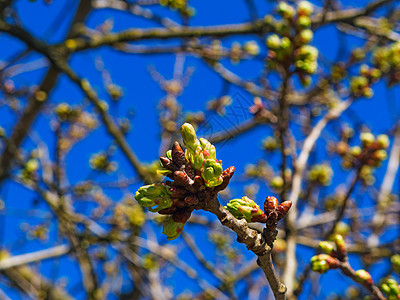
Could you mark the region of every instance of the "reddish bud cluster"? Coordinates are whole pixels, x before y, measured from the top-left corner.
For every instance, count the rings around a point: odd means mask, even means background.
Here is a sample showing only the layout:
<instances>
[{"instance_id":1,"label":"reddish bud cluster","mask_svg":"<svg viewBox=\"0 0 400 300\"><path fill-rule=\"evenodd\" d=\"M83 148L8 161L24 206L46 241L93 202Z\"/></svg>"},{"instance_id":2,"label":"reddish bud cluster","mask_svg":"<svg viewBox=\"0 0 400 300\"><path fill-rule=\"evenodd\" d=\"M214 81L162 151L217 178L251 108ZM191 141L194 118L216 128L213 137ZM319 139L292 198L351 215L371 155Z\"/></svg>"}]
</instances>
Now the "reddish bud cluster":
<instances>
[{"instance_id":1,"label":"reddish bud cluster","mask_svg":"<svg viewBox=\"0 0 400 300\"><path fill-rule=\"evenodd\" d=\"M278 221L285 217L291 207L292 203L289 199L289 201L285 201L280 204L279 203L276 197L271 196L267 196L265 201L264 204L264 210L266 217L266 219L267 227L271 228L271 229L276 227Z\"/></svg>"},{"instance_id":2,"label":"reddish bud cluster","mask_svg":"<svg viewBox=\"0 0 400 300\"><path fill-rule=\"evenodd\" d=\"M189 219L192 212L200 201L198 195L207 189L216 192L223 190L228 186L230 180L234 173L235 167L230 167L222 173L223 182L219 186L213 187L208 187L206 186L200 170L195 170L185 156L185 153L179 143L175 142L172 148L171 154L171 158L164 157L160 157L161 163L166 170L171 172L165 175L174 181L166 181L166 183L170 188L172 203L171 207L160 210L159 214L172 215L173 221L177 222L184 223Z\"/></svg>"}]
</instances>

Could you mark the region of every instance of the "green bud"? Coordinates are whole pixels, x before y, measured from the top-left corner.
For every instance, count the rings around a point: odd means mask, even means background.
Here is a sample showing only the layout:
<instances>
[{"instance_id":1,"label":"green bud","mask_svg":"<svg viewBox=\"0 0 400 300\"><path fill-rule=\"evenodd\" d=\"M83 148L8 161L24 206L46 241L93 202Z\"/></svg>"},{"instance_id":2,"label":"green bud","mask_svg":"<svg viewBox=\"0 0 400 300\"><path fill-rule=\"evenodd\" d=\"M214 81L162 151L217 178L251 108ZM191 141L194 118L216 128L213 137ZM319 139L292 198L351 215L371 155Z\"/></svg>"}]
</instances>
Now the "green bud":
<instances>
[{"instance_id":1,"label":"green bud","mask_svg":"<svg viewBox=\"0 0 400 300\"><path fill-rule=\"evenodd\" d=\"M315 272L324 273L329 270L329 265L326 260L320 260L318 256L313 256L311 260L311 269Z\"/></svg>"},{"instance_id":2,"label":"green bud","mask_svg":"<svg viewBox=\"0 0 400 300\"><path fill-rule=\"evenodd\" d=\"M299 36L301 44L307 44L311 42L313 38L313 33L310 29L306 29L301 31Z\"/></svg>"},{"instance_id":3,"label":"green bud","mask_svg":"<svg viewBox=\"0 0 400 300\"><path fill-rule=\"evenodd\" d=\"M389 138L386 134L382 134L377 136L376 141L379 146L379 147L384 149L388 148L390 143Z\"/></svg>"},{"instance_id":4,"label":"green bud","mask_svg":"<svg viewBox=\"0 0 400 300\"><path fill-rule=\"evenodd\" d=\"M172 240L176 239L180 235L183 230L185 223L177 222L176 222L171 218L173 217L169 217L165 222L163 225L163 234L165 234L167 236L168 240Z\"/></svg>"},{"instance_id":5,"label":"green bud","mask_svg":"<svg viewBox=\"0 0 400 300\"><path fill-rule=\"evenodd\" d=\"M264 213L256 203L252 200L246 196L244 196L240 199L234 199L230 200L230 201L225 208L230 212L237 218L240 219L244 218L247 222L251 222L255 219L252 218L261 215L265 214Z\"/></svg>"},{"instance_id":6,"label":"green bud","mask_svg":"<svg viewBox=\"0 0 400 300\"><path fill-rule=\"evenodd\" d=\"M382 282L381 286L380 286L383 292L385 293L389 300L395 300L400 299L400 287L395 280L391 278L387 278L386 280Z\"/></svg>"},{"instance_id":7,"label":"green bud","mask_svg":"<svg viewBox=\"0 0 400 300\"><path fill-rule=\"evenodd\" d=\"M221 184L223 180L221 175L223 171L221 163L214 161L216 160L210 159L206 159L204 165L204 169L201 175L202 175L203 178L207 187L217 186Z\"/></svg>"},{"instance_id":8,"label":"green bud","mask_svg":"<svg viewBox=\"0 0 400 300\"><path fill-rule=\"evenodd\" d=\"M26 163L25 167L26 171L30 172L31 173L37 171L39 167L39 163L37 159L31 158L33 159L29 159Z\"/></svg>"},{"instance_id":9,"label":"green bud","mask_svg":"<svg viewBox=\"0 0 400 300\"><path fill-rule=\"evenodd\" d=\"M300 1L297 6L297 11L298 15L307 16L311 15L313 11L313 7L311 3L307 1Z\"/></svg>"},{"instance_id":10,"label":"green bud","mask_svg":"<svg viewBox=\"0 0 400 300\"><path fill-rule=\"evenodd\" d=\"M295 11L293 7L289 5L285 2L279 2L277 10L279 14L283 17L288 19L292 18L295 14Z\"/></svg>"},{"instance_id":11,"label":"green bud","mask_svg":"<svg viewBox=\"0 0 400 300\"><path fill-rule=\"evenodd\" d=\"M321 250L322 251L327 254L331 254L334 249L333 248L332 244L326 241L322 241L319 243L319 247Z\"/></svg>"},{"instance_id":12,"label":"green bud","mask_svg":"<svg viewBox=\"0 0 400 300\"><path fill-rule=\"evenodd\" d=\"M387 158L387 154L386 150L381 149L376 151L375 151L374 155L376 159L377 159L381 161L385 160Z\"/></svg>"},{"instance_id":13,"label":"green bud","mask_svg":"<svg viewBox=\"0 0 400 300\"><path fill-rule=\"evenodd\" d=\"M362 149L358 146L355 146L351 147L350 151L351 155L355 156L356 157L358 156L362 153Z\"/></svg>"},{"instance_id":14,"label":"green bud","mask_svg":"<svg viewBox=\"0 0 400 300\"><path fill-rule=\"evenodd\" d=\"M355 48L352 52L351 54L353 59L356 61L360 61L364 59L365 57L365 51L361 48Z\"/></svg>"},{"instance_id":15,"label":"green bud","mask_svg":"<svg viewBox=\"0 0 400 300\"><path fill-rule=\"evenodd\" d=\"M202 148L204 159L212 159L216 160L216 151L215 146L210 143L209 141L204 138L200 138L200 144Z\"/></svg>"},{"instance_id":16,"label":"green bud","mask_svg":"<svg viewBox=\"0 0 400 300\"><path fill-rule=\"evenodd\" d=\"M172 206L172 201L170 196L171 192L170 192L168 187L163 184L160 183L156 184L148 185L140 187L135 194L135 198L142 207L149 207L150 212L157 212L163 209L168 208ZM152 207L154 206L159 206L153 209Z\"/></svg>"},{"instance_id":17,"label":"green bud","mask_svg":"<svg viewBox=\"0 0 400 300\"><path fill-rule=\"evenodd\" d=\"M266 41L266 44L270 49L275 50L281 47L281 41L278 35L274 34L273 34L269 36Z\"/></svg>"},{"instance_id":18,"label":"green bud","mask_svg":"<svg viewBox=\"0 0 400 300\"><path fill-rule=\"evenodd\" d=\"M391 257L391 262L393 267L396 272L400 274L400 254L396 254Z\"/></svg>"},{"instance_id":19,"label":"green bud","mask_svg":"<svg viewBox=\"0 0 400 300\"><path fill-rule=\"evenodd\" d=\"M256 41L249 41L245 43L243 48L245 52L246 52L250 55L255 56L259 54L260 50L260 48Z\"/></svg>"},{"instance_id":20,"label":"green bud","mask_svg":"<svg viewBox=\"0 0 400 300\"><path fill-rule=\"evenodd\" d=\"M364 282L372 284L373 283L371 275L366 271L362 269L355 271L356 279L356 281L360 283L364 283Z\"/></svg>"},{"instance_id":21,"label":"green bud","mask_svg":"<svg viewBox=\"0 0 400 300\"><path fill-rule=\"evenodd\" d=\"M281 41L281 49L287 50L290 49L290 48L292 44L289 38L285 37L283 37Z\"/></svg>"},{"instance_id":22,"label":"green bud","mask_svg":"<svg viewBox=\"0 0 400 300\"><path fill-rule=\"evenodd\" d=\"M373 134L369 132L363 132L362 134L361 132L360 139L363 146L369 146L374 142L375 138Z\"/></svg>"},{"instance_id":23,"label":"green bud","mask_svg":"<svg viewBox=\"0 0 400 300\"><path fill-rule=\"evenodd\" d=\"M170 159L172 159L172 150L168 150L166 153L166 157Z\"/></svg>"},{"instance_id":24,"label":"green bud","mask_svg":"<svg viewBox=\"0 0 400 300\"><path fill-rule=\"evenodd\" d=\"M198 170L202 169L204 161L203 149L202 148L199 141L199 143L197 147L194 151L188 148L187 150L186 148L186 159L192 163L193 167L197 170Z\"/></svg>"},{"instance_id":25,"label":"green bud","mask_svg":"<svg viewBox=\"0 0 400 300\"><path fill-rule=\"evenodd\" d=\"M333 238L334 241L337 249L337 251L342 253L346 251L346 247L345 242L342 235L338 234L335 234Z\"/></svg>"},{"instance_id":26,"label":"green bud","mask_svg":"<svg viewBox=\"0 0 400 300\"><path fill-rule=\"evenodd\" d=\"M282 188L284 183L283 178L279 176L274 176L276 177L273 177L270 183L271 187L275 189L280 189Z\"/></svg>"},{"instance_id":27,"label":"green bud","mask_svg":"<svg viewBox=\"0 0 400 300\"><path fill-rule=\"evenodd\" d=\"M298 59L300 59L314 61L318 58L318 51L315 47L308 45L304 45L298 49L297 58Z\"/></svg>"},{"instance_id":28,"label":"green bud","mask_svg":"<svg viewBox=\"0 0 400 300\"><path fill-rule=\"evenodd\" d=\"M297 20L297 22L301 27L306 28L310 26L311 25L311 21L309 17L307 16L299 16Z\"/></svg>"},{"instance_id":29,"label":"green bud","mask_svg":"<svg viewBox=\"0 0 400 300\"><path fill-rule=\"evenodd\" d=\"M198 144L196 133L192 125L188 123L184 123L181 127L181 133L183 140L183 141L187 148L191 148L189 149L194 150L197 148Z\"/></svg>"}]
</instances>

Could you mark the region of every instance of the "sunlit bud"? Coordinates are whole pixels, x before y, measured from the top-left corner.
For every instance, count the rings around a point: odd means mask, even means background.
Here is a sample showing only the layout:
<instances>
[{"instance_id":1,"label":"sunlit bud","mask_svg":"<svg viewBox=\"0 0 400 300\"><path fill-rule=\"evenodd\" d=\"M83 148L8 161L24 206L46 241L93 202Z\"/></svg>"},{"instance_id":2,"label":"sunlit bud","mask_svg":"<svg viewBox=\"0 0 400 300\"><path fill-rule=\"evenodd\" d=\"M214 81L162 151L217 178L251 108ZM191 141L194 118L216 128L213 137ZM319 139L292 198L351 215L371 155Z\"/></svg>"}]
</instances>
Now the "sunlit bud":
<instances>
[{"instance_id":1,"label":"sunlit bud","mask_svg":"<svg viewBox=\"0 0 400 300\"><path fill-rule=\"evenodd\" d=\"M269 137L268 137L262 141L263 143L263 148L268 151L274 151L278 147L278 143L276 138L271 136Z\"/></svg>"},{"instance_id":2,"label":"sunlit bud","mask_svg":"<svg viewBox=\"0 0 400 300\"><path fill-rule=\"evenodd\" d=\"M372 284L373 282L371 275L366 271L362 269L355 271L356 279L357 281L361 283L367 283Z\"/></svg>"},{"instance_id":3,"label":"sunlit bud","mask_svg":"<svg viewBox=\"0 0 400 300\"><path fill-rule=\"evenodd\" d=\"M331 254L334 249L333 250L333 245L330 243L326 241L322 241L319 243L319 247L321 250L322 251L327 254Z\"/></svg>"},{"instance_id":4,"label":"sunlit bud","mask_svg":"<svg viewBox=\"0 0 400 300\"><path fill-rule=\"evenodd\" d=\"M307 16L311 15L313 11L313 7L311 3L307 1L302 1L298 3L297 7L297 11L298 15Z\"/></svg>"},{"instance_id":5,"label":"sunlit bud","mask_svg":"<svg viewBox=\"0 0 400 300\"><path fill-rule=\"evenodd\" d=\"M360 61L364 59L365 57L365 51L361 48L356 48L353 50L352 51L351 55L353 60L358 61Z\"/></svg>"},{"instance_id":6,"label":"sunlit bud","mask_svg":"<svg viewBox=\"0 0 400 300\"><path fill-rule=\"evenodd\" d=\"M297 22L301 27L306 28L310 26L311 25L311 21L309 17L307 16L299 16L297 20Z\"/></svg>"},{"instance_id":7,"label":"sunlit bud","mask_svg":"<svg viewBox=\"0 0 400 300\"><path fill-rule=\"evenodd\" d=\"M249 41L244 44L244 51L245 51L250 55L255 56L259 54L260 50L259 45L254 41Z\"/></svg>"},{"instance_id":8,"label":"sunlit bud","mask_svg":"<svg viewBox=\"0 0 400 300\"><path fill-rule=\"evenodd\" d=\"M284 183L283 178L279 176L274 176L276 177L273 177L270 183L271 187L275 189L280 189L282 188Z\"/></svg>"},{"instance_id":9,"label":"sunlit bud","mask_svg":"<svg viewBox=\"0 0 400 300\"><path fill-rule=\"evenodd\" d=\"M229 202L226 207L226 209L232 213L235 217L239 219L243 218L248 222L252 222L259 221L260 216L265 216L265 214L255 202L249 198L245 196L240 199L234 199Z\"/></svg>"},{"instance_id":10,"label":"sunlit bud","mask_svg":"<svg viewBox=\"0 0 400 300\"><path fill-rule=\"evenodd\" d=\"M362 76L367 77L369 76L370 72L369 66L365 64L364 64L360 66L360 68L359 72Z\"/></svg>"},{"instance_id":11,"label":"sunlit bud","mask_svg":"<svg viewBox=\"0 0 400 300\"><path fill-rule=\"evenodd\" d=\"M373 80L374 82L380 78L382 74L380 70L376 68L371 68L370 71L370 76Z\"/></svg>"},{"instance_id":12,"label":"sunlit bud","mask_svg":"<svg viewBox=\"0 0 400 300\"><path fill-rule=\"evenodd\" d=\"M387 152L385 150L381 149L374 152L374 157L379 160L382 161L386 159L387 157Z\"/></svg>"},{"instance_id":13,"label":"sunlit bud","mask_svg":"<svg viewBox=\"0 0 400 300\"><path fill-rule=\"evenodd\" d=\"M389 137L385 134L381 134L377 136L376 141L379 147L384 149L389 147L390 141L389 142Z\"/></svg>"},{"instance_id":14,"label":"sunlit bud","mask_svg":"<svg viewBox=\"0 0 400 300\"><path fill-rule=\"evenodd\" d=\"M310 263L311 261L311 269L316 272L323 273L330 269L334 269L339 267L340 263L338 260L326 254L321 254L312 257Z\"/></svg>"},{"instance_id":15,"label":"sunlit bud","mask_svg":"<svg viewBox=\"0 0 400 300\"><path fill-rule=\"evenodd\" d=\"M149 207L149 210L153 212L158 212L158 211L172 206L172 201L170 195L171 193L166 185L159 183L160 184L155 184L143 186L135 193L135 198L141 206L145 207ZM153 206L157 206L156 208L152 208Z\"/></svg>"},{"instance_id":16,"label":"sunlit bud","mask_svg":"<svg viewBox=\"0 0 400 300\"><path fill-rule=\"evenodd\" d=\"M279 203L276 197L272 196L267 196L265 201L264 204L264 208L266 212L269 210L274 210L278 207Z\"/></svg>"},{"instance_id":17,"label":"sunlit bud","mask_svg":"<svg viewBox=\"0 0 400 300\"><path fill-rule=\"evenodd\" d=\"M268 47L269 48L275 50L281 47L281 41L278 35L274 34L272 34L267 38L266 43Z\"/></svg>"},{"instance_id":18,"label":"sunlit bud","mask_svg":"<svg viewBox=\"0 0 400 300\"><path fill-rule=\"evenodd\" d=\"M204 180L207 187L217 186L221 184L223 180L221 175L223 171L222 166L220 163L215 161L216 160L209 159L205 161L204 165L204 169L202 173L202 176Z\"/></svg>"},{"instance_id":19,"label":"sunlit bud","mask_svg":"<svg viewBox=\"0 0 400 300\"><path fill-rule=\"evenodd\" d=\"M37 169L38 171L39 165L39 161L37 159L31 158L33 159L30 159L26 162L25 167L26 170L31 173L36 171Z\"/></svg>"},{"instance_id":20,"label":"sunlit bud","mask_svg":"<svg viewBox=\"0 0 400 300\"><path fill-rule=\"evenodd\" d=\"M195 150L198 145L196 143L197 138L196 133L192 125L188 123L184 123L181 127L181 133L183 140L184 143L186 147L192 149L190 150Z\"/></svg>"},{"instance_id":21,"label":"sunlit bud","mask_svg":"<svg viewBox=\"0 0 400 300\"><path fill-rule=\"evenodd\" d=\"M389 300L395 300L400 299L400 287L394 279L390 278L389 278L382 282L382 284L380 286L383 292L385 293Z\"/></svg>"},{"instance_id":22,"label":"sunlit bud","mask_svg":"<svg viewBox=\"0 0 400 300\"><path fill-rule=\"evenodd\" d=\"M183 230L185 223L177 222L176 222L171 218L173 217L169 217L165 222L163 225L163 234L165 234L167 236L168 240L172 240L176 239L180 235Z\"/></svg>"},{"instance_id":23,"label":"sunlit bud","mask_svg":"<svg viewBox=\"0 0 400 300\"><path fill-rule=\"evenodd\" d=\"M283 17L288 19L292 18L295 14L295 11L293 7L284 2L279 2L277 10L279 14Z\"/></svg>"},{"instance_id":24,"label":"sunlit bud","mask_svg":"<svg viewBox=\"0 0 400 300\"><path fill-rule=\"evenodd\" d=\"M396 254L391 257L391 262L393 267L396 272L400 274L400 254Z\"/></svg>"},{"instance_id":25,"label":"sunlit bud","mask_svg":"<svg viewBox=\"0 0 400 300\"><path fill-rule=\"evenodd\" d=\"M301 43L306 44L312 41L313 37L313 32L311 30L307 29L301 31L299 36L300 40Z\"/></svg>"},{"instance_id":26,"label":"sunlit bud","mask_svg":"<svg viewBox=\"0 0 400 300\"><path fill-rule=\"evenodd\" d=\"M324 260L320 261L318 260L314 262L312 262L311 267L311 268L314 272L323 273L324 273L329 270L329 266L327 262Z\"/></svg>"},{"instance_id":27,"label":"sunlit bud","mask_svg":"<svg viewBox=\"0 0 400 300\"><path fill-rule=\"evenodd\" d=\"M283 37L281 41L281 48L285 50L291 49L290 48L292 44L289 38L285 37Z\"/></svg>"},{"instance_id":28,"label":"sunlit bud","mask_svg":"<svg viewBox=\"0 0 400 300\"><path fill-rule=\"evenodd\" d=\"M300 59L307 59L311 61L315 61L317 59L318 55L318 51L315 47L308 45L304 45L297 50L297 57Z\"/></svg>"},{"instance_id":29,"label":"sunlit bud","mask_svg":"<svg viewBox=\"0 0 400 300\"><path fill-rule=\"evenodd\" d=\"M292 201L288 200L283 202L277 207L278 215L278 220L279 220L285 217L292 205Z\"/></svg>"},{"instance_id":30,"label":"sunlit bud","mask_svg":"<svg viewBox=\"0 0 400 300\"><path fill-rule=\"evenodd\" d=\"M215 146L210 143L209 141L204 138L200 138L199 140L202 148L204 159L216 159L216 151Z\"/></svg>"},{"instance_id":31,"label":"sunlit bud","mask_svg":"<svg viewBox=\"0 0 400 300\"><path fill-rule=\"evenodd\" d=\"M351 155L355 156L356 157L358 156L362 153L362 149L358 146L355 146L351 147L350 151Z\"/></svg>"},{"instance_id":32,"label":"sunlit bud","mask_svg":"<svg viewBox=\"0 0 400 300\"><path fill-rule=\"evenodd\" d=\"M346 252L346 247L345 242L342 235L338 234L335 234L333 238L334 241L336 246L337 252L344 255Z\"/></svg>"},{"instance_id":33,"label":"sunlit bud","mask_svg":"<svg viewBox=\"0 0 400 300\"><path fill-rule=\"evenodd\" d=\"M195 151L192 151L190 148L186 149L186 151L185 155L187 160L191 162L193 166L196 170L200 170L203 166L204 160L203 150L199 141L199 144Z\"/></svg>"},{"instance_id":34,"label":"sunlit bud","mask_svg":"<svg viewBox=\"0 0 400 300\"><path fill-rule=\"evenodd\" d=\"M361 132L360 138L362 145L367 146L367 147L371 145L374 142L375 138L373 134L369 132L363 132L362 134Z\"/></svg>"}]
</instances>

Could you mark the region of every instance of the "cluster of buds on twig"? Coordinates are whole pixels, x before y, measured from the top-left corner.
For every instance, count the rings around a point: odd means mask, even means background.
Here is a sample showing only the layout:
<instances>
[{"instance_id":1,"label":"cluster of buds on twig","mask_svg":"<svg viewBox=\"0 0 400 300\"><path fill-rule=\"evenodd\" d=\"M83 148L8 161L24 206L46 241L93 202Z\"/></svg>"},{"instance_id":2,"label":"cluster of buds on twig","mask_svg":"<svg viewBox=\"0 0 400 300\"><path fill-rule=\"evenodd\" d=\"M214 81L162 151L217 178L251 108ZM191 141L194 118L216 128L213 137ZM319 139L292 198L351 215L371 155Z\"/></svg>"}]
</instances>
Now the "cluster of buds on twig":
<instances>
[{"instance_id":1,"label":"cluster of buds on twig","mask_svg":"<svg viewBox=\"0 0 400 300\"><path fill-rule=\"evenodd\" d=\"M372 133L366 132L360 134L361 146L354 146L350 148L346 148L343 152L340 153L343 158L342 165L346 169L354 167L360 164L372 167L376 167L380 166L381 162L387 158L387 154L386 150L389 146L389 139L387 135L383 134L379 135L376 138Z\"/></svg>"},{"instance_id":2,"label":"cluster of buds on twig","mask_svg":"<svg viewBox=\"0 0 400 300\"><path fill-rule=\"evenodd\" d=\"M183 16L190 17L195 15L195 9L192 7L188 6L188 1L186 0L160 0L160 5L169 7L170 9L174 10L178 10Z\"/></svg>"},{"instance_id":3,"label":"cluster of buds on twig","mask_svg":"<svg viewBox=\"0 0 400 300\"><path fill-rule=\"evenodd\" d=\"M292 170L288 168L284 170L284 175L285 181L281 175L277 175L273 177L272 178L269 183L270 187L277 192L281 192L285 185L286 188L290 186L292 178Z\"/></svg>"},{"instance_id":4,"label":"cluster of buds on twig","mask_svg":"<svg viewBox=\"0 0 400 300\"><path fill-rule=\"evenodd\" d=\"M280 141L277 137L273 136L269 136L262 140L262 146L265 151L270 152L274 151L278 148Z\"/></svg>"},{"instance_id":5,"label":"cluster of buds on twig","mask_svg":"<svg viewBox=\"0 0 400 300\"><path fill-rule=\"evenodd\" d=\"M267 180L271 179L273 175L273 171L271 167L265 160L260 160L255 164L247 164L245 167L245 173L246 177L253 179Z\"/></svg>"},{"instance_id":6,"label":"cluster of buds on twig","mask_svg":"<svg viewBox=\"0 0 400 300\"><path fill-rule=\"evenodd\" d=\"M106 85L106 90L108 94L113 101L118 101L123 97L124 93L124 92L121 86L118 85L113 83L111 83Z\"/></svg>"},{"instance_id":7,"label":"cluster of buds on twig","mask_svg":"<svg viewBox=\"0 0 400 300\"><path fill-rule=\"evenodd\" d=\"M227 187L234 172L234 167L230 167L224 171L222 169L222 162L216 159L216 149L210 142L202 138L198 139L194 129L190 124L186 123L181 126L181 134L185 145L187 148L185 152L177 141L174 143L172 149L168 151L166 157L159 157L163 168L159 170L159 173L168 177L173 180L141 187L135 194L135 198L139 204L145 207L149 207L149 211L171 216L164 222L163 233L171 240L177 238L182 231L184 226L194 209L197 209L201 201L205 201L203 194L209 192L215 194L223 190Z\"/></svg>"},{"instance_id":8,"label":"cluster of buds on twig","mask_svg":"<svg viewBox=\"0 0 400 300\"><path fill-rule=\"evenodd\" d=\"M384 280L380 285L381 290L384 292L388 299L389 300L396 300L400 299L400 286L396 281L396 280L392 278L387 278L389 279Z\"/></svg>"},{"instance_id":9,"label":"cluster of buds on twig","mask_svg":"<svg viewBox=\"0 0 400 300\"><path fill-rule=\"evenodd\" d=\"M63 102L57 105L54 110L57 117L61 122L72 122L76 121L81 112L80 108L70 106L68 103Z\"/></svg>"},{"instance_id":10,"label":"cluster of buds on twig","mask_svg":"<svg viewBox=\"0 0 400 300\"><path fill-rule=\"evenodd\" d=\"M308 177L310 181L326 186L328 186L331 182L332 177L333 175L333 171L331 167L329 165L325 164L318 164L312 166L308 174Z\"/></svg>"},{"instance_id":11,"label":"cluster of buds on twig","mask_svg":"<svg viewBox=\"0 0 400 300\"><path fill-rule=\"evenodd\" d=\"M370 273L363 269L362 269L355 271L355 280L360 283L363 284L372 285L373 283L373 281Z\"/></svg>"},{"instance_id":12,"label":"cluster of buds on twig","mask_svg":"<svg viewBox=\"0 0 400 300\"><path fill-rule=\"evenodd\" d=\"M30 158L26 161L21 170L19 176L23 182L28 183L35 181L39 178L37 173L40 167L39 161L37 155L35 151L33 151Z\"/></svg>"},{"instance_id":13,"label":"cluster of buds on twig","mask_svg":"<svg viewBox=\"0 0 400 300\"><path fill-rule=\"evenodd\" d=\"M120 202L116 204L112 218L112 223L119 227L123 229L127 228L131 226L135 226L139 227L143 225L145 221L146 217L142 208L135 202L131 196L127 196Z\"/></svg>"},{"instance_id":14,"label":"cluster of buds on twig","mask_svg":"<svg viewBox=\"0 0 400 300\"><path fill-rule=\"evenodd\" d=\"M381 71L376 68L371 68L364 64L360 68L358 76L352 77L350 84L350 91L352 95L356 98L362 97L371 98L373 95L373 91L371 87L373 83L377 82L381 76Z\"/></svg>"},{"instance_id":15,"label":"cluster of buds on twig","mask_svg":"<svg viewBox=\"0 0 400 300\"><path fill-rule=\"evenodd\" d=\"M321 254L311 257L311 269L316 272L324 273L330 269L335 269L340 267L340 262L347 260L347 253L346 246L344 240L342 236L336 233L333 238L335 246L330 242L326 241L320 241L319 246L320 250L325 254Z\"/></svg>"},{"instance_id":16,"label":"cluster of buds on twig","mask_svg":"<svg viewBox=\"0 0 400 300\"><path fill-rule=\"evenodd\" d=\"M323 241L319 243L319 248L325 253L311 257L311 269L316 272L323 273L331 269L335 269L340 268L343 273L362 285L370 291L375 295L377 299L385 299L379 290L375 285L370 274L365 270L361 269L356 271L352 268L348 262L348 259L346 247L344 240L342 236L338 234L333 236L333 240L336 247L329 242Z\"/></svg>"},{"instance_id":17,"label":"cluster of buds on twig","mask_svg":"<svg viewBox=\"0 0 400 300\"><path fill-rule=\"evenodd\" d=\"M253 40L248 41L243 44L237 42L233 42L230 47L223 47L223 46L220 40L213 40L211 45L205 48L203 54L205 57L211 60L210 62L214 62L219 60L225 57L230 58L231 63L235 64L239 63L242 59L252 58L260 53L260 48L257 42Z\"/></svg>"},{"instance_id":18,"label":"cluster of buds on twig","mask_svg":"<svg viewBox=\"0 0 400 300\"><path fill-rule=\"evenodd\" d=\"M92 155L89 161L90 166L93 170L100 171L108 173L111 173L117 170L118 166L118 163L110 160L110 155L104 152L100 152Z\"/></svg>"},{"instance_id":19,"label":"cluster of buds on twig","mask_svg":"<svg viewBox=\"0 0 400 300\"><path fill-rule=\"evenodd\" d=\"M233 214L236 218L240 219L244 219L248 222L253 222L266 223L268 228L275 230L277 225L278 221L285 217L289 210L292 204L292 201L284 201L280 205L276 197L270 196L267 197L264 203L264 211L252 200L245 196L240 199L234 199L229 202L225 208Z\"/></svg>"},{"instance_id":20,"label":"cluster of buds on twig","mask_svg":"<svg viewBox=\"0 0 400 300\"><path fill-rule=\"evenodd\" d=\"M282 66L298 74L303 85L308 85L311 81L310 74L314 74L317 69L317 64L318 50L314 47L307 45L313 40L313 33L310 27L311 23L310 16L314 10L312 4L307 1L300 1L296 9L285 2L279 2L277 10L282 19L278 22L272 20L268 21L275 26L277 34L272 34L267 38L266 43L269 49L267 61L270 69L276 69Z\"/></svg>"},{"instance_id":21,"label":"cluster of buds on twig","mask_svg":"<svg viewBox=\"0 0 400 300\"><path fill-rule=\"evenodd\" d=\"M373 62L378 69L383 73L387 75L388 79L389 87L400 82L400 63L399 65L400 57L400 42L397 42L387 46L379 47L374 51L373 56Z\"/></svg>"},{"instance_id":22,"label":"cluster of buds on twig","mask_svg":"<svg viewBox=\"0 0 400 300\"><path fill-rule=\"evenodd\" d=\"M53 110L57 120L57 122L52 122L55 126L55 130L62 127L63 129L59 137L58 143L58 147L61 152L65 152L69 150L74 144L85 137L93 130L97 128L98 124L97 120L94 115L82 109L81 107L68 105L70 104L63 102L55 106Z\"/></svg>"},{"instance_id":23,"label":"cluster of buds on twig","mask_svg":"<svg viewBox=\"0 0 400 300\"><path fill-rule=\"evenodd\" d=\"M222 96L216 99L213 99L207 102L207 110L212 110L216 112L217 112L218 115L223 116L225 115L226 111L226 107L227 107L232 104L233 101L231 96L226 95L224 96Z\"/></svg>"},{"instance_id":24,"label":"cluster of buds on twig","mask_svg":"<svg viewBox=\"0 0 400 300\"><path fill-rule=\"evenodd\" d=\"M259 46L256 41L247 41L243 46L238 42L234 42L231 46L229 55L232 63L238 63L239 61L247 56L256 56L259 54L260 50Z\"/></svg>"}]
</instances>

